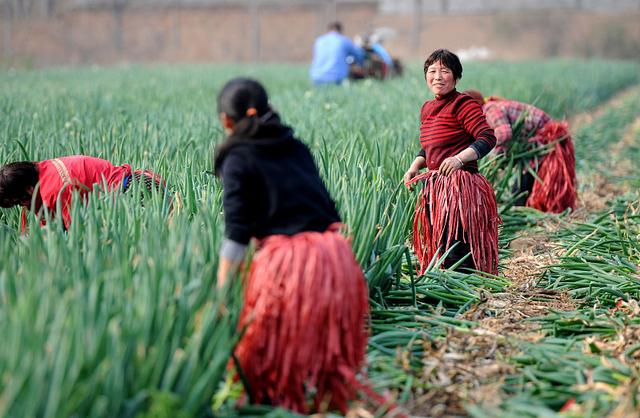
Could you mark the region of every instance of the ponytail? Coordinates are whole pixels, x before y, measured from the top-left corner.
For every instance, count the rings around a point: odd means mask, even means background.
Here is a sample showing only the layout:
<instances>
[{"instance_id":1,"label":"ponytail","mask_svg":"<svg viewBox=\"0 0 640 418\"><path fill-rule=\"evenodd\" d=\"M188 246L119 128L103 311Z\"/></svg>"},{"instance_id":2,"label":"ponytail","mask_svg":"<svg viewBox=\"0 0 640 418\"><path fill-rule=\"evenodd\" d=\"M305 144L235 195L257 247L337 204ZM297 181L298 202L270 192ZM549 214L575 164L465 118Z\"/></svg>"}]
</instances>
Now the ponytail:
<instances>
[{"instance_id":1,"label":"ponytail","mask_svg":"<svg viewBox=\"0 0 640 418\"><path fill-rule=\"evenodd\" d=\"M247 78L235 78L225 84L218 96L218 113L225 113L234 123L232 135L216 147L214 162L216 175L220 174L221 163L227 151L233 144L243 140L255 138L258 134L261 127L281 125L280 119L277 113L270 107L266 90L258 81Z\"/></svg>"},{"instance_id":2,"label":"ponytail","mask_svg":"<svg viewBox=\"0 0 640 418\"><path fill-rule=\"evenodd\" d=\"M234 135L238 136L249 137L253 137L257 132L260 126L260 118L257 117L258 113L256 107L249 107L246 111L244 116L235 122L234 131Z\"/></svg>"},{"instance_id":3,"label":"ponytail","mask_svg":"<svg viewBox=\"0 0 640 418\"><path fill-rule=\"evenodd\" d=\"M257 81L249 78L235 78L225 84L218 97L218 113L224 113L234 121L235 125L233 131L233 136L253 137L258 131L262 117L272 111L269 106L267 93L263 86Z\"/></svg>"}]
</instances>

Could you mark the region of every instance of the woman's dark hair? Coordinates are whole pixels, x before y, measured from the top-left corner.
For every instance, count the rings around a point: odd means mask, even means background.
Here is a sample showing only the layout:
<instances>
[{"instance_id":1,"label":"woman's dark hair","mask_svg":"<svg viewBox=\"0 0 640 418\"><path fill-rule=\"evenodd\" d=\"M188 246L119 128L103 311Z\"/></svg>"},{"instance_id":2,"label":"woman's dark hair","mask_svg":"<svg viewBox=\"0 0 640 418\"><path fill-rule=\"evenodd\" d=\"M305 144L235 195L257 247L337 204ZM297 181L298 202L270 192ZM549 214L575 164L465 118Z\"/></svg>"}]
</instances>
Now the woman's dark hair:
<instances>
[{"instance_id":1,"label":"woman's dark hair","mask_svg":"<svg viewBox=\"0 0 640 418\"><path fill-rule=\"evenodd\" d=\"M233 133L224 141L217 146L214 155L214 170L216 175L220 175L221 164L230 148L239 141L252 140L263 134L268 135L267 131L291 130L287 126L283 125L278 114L270 107L266 90L258 81L247 78L235 78L225 84L218 96L218 113L224 113L234 121Z\"/></svg>"},{"instance_id":2,"label":"woman's dark hair","mask_svg":"<svg viewBox=\"0 0 640 418\"><path fill-rule=\"evenodd\" d=\"M245 136L252 136L258 131L260 118L264 117L267 113L271 112L268 101L268 96L266 90L258 81L247 78L235 78L225 84L218 96L218 113L224 113L235 122L234 135Z\"/></svg>"},{"instance_id":3,"label":"woman's dark hair","mask_svg":"<svg viewBox=\"0 0 640 418\"><path fill-rule=\"evenodd\" d=\"M462 76L463 69L460 61L457 55L450 51L446 49L437 49L428 57L424 63L424 72L425 78L427 73L428 67L437 62L441 62L443 65L451 70L454 76L455 80L460 80Z\"/></svg>"},{"instance_id":4,"label":"woman's dark hair","mask_svg":"<svg viewBox=\"0 0 640 418\"><path fill-rule=\"evenodd\" d=\"M36 186L39 180L38 168L34 162L24 161L18 162L10 163L0 167L0 207L9 208L21 204L30 200L31 196L30 188Z\"/></svg>"}]
</instances>

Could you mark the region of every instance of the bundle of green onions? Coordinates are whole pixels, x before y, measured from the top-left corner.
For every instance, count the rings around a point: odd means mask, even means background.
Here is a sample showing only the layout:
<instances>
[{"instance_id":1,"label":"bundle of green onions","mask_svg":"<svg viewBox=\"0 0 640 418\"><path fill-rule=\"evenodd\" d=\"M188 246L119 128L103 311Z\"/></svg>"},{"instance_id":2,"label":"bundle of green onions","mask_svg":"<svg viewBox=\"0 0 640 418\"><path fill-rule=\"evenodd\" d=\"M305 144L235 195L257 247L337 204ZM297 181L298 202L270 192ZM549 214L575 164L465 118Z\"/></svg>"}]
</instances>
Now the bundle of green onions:
<instances>
[{"instance_id":1,"label":"bundle of green onions","mask_svg":"<svg viewBox=\"0 0 640 418\"><path fill-rule=\"evenodd\" d=\"M518 119L512 126L512 139L506 144L506 150L500 153L492 152L481 161L479 169L484 176L490 181L494 188L498 202L502 206L500 211L505 211L523 196L518 192L524 176L527 172L537 179L537 172L543 156L548 153L555 147L555 143L541 144L531 140L533 134L524 131L524 122L527 117L527 112L523 112Z\"/></svg>"}]
</instances>

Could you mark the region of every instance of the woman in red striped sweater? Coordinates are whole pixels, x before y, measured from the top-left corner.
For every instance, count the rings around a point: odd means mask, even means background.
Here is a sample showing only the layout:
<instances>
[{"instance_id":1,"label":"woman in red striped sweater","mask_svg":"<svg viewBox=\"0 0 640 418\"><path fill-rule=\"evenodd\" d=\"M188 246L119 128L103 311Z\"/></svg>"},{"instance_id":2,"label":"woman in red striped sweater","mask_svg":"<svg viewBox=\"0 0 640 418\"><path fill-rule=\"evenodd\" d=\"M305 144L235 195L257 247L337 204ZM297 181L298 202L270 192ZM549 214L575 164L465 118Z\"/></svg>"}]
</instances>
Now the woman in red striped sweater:
<instances>
[{"instance_id":1,"label":"woman in red striped sweater","mask_svg":"<svg viewBox=\"0 0 640 418\"><path fill-rule=\"evenodd\" d=\"M436 98L425 102L421 110L420 144L422 149L404 176L405 183L408 187L423 179L423 184L416 208L413 243L419 263L419 274L423 273L435 255L440 257L448 252L442 265L448 268L458 264L458 268L474 269L497 275L498 255L497 240L499 219L495 194L489 182L478 171L477 160L487 154L496 144L494 132L488 125L478 102L473 98L456 90L456 83L462 76L462 65L455 54L445 49L438 49L431 54L424 63L424 74L428 86ZM425 173L419 174L422 168L428 168Z\"/></svg>"}]
</instances>

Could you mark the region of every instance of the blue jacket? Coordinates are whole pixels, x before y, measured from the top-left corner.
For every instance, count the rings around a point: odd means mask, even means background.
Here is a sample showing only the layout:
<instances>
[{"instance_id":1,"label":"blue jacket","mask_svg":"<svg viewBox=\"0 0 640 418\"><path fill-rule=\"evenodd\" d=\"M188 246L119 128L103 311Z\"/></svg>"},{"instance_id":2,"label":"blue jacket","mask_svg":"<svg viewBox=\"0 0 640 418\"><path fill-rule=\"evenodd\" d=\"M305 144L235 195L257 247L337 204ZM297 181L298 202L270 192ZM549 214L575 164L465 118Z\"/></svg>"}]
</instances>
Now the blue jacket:
<instances>
[{"instance_id":1,"label":"blue jacket","mask_svg":"<svg viewBox=\"0 0 640 418\"><path fill-rule=\"evenodd\" d=\"M357 62L362 64L364 57L364 50L356 45L347 37L337 32L332 31L317 38L314 45L313 58L310 70L310 76L313 82L317 84L334 83L339 83L348 76L349 68L347 61L347 57L352 57Z\"/></svg>"},{"instance_id":2,"label":"blue jacket","mask_svg":"<svg viewBox=\"0 0 640 418\"><path fill-rule=\"evenodd\" d=\"M371 49L384 61L386 65L390 67L393 65L393 61L391 56L390 55L382 45L378 43L375 43L371 45Z\"/></svg>"}]
</instances>

